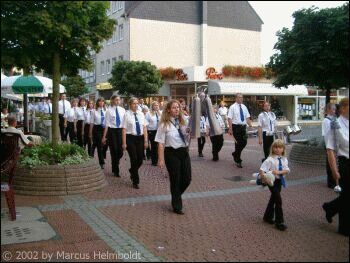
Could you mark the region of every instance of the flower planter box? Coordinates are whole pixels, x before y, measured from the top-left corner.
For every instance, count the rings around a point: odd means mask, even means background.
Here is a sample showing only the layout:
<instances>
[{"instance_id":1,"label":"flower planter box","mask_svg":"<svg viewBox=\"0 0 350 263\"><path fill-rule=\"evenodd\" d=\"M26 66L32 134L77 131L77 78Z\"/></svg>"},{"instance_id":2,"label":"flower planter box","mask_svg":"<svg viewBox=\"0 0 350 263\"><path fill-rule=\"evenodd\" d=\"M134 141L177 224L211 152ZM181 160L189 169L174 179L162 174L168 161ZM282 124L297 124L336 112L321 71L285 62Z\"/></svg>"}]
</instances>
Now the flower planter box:
<instances>
[{"instance_id":1,"label":"flower planter box","mask_svg":"<svg viewBox=\"0 0 350 263\"><path fill-rule=\"evenodd\" d=\"M84 193L100 189L106 186L107 182L104 174L96 160L92 159L82 164L76 165L56 165L40 166L33 168L20 167L16 169L14 181L15 194L26 195L57 196Z\"/></svg>"}]
</instances>

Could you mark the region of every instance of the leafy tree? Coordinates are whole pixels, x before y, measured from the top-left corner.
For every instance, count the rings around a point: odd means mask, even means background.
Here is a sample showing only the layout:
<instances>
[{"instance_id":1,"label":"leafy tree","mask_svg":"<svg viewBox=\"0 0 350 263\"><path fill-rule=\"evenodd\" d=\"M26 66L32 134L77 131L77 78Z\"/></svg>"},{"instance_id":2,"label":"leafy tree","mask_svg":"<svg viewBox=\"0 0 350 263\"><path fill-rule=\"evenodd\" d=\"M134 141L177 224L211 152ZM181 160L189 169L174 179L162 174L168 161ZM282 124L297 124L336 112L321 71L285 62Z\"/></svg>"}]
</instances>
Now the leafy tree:
<instances>
[{"instance_id":1,"label":"leafy tree","mask_svg":"<svg viewBox=\"0 0 350 263\"><path fill-rule=\"evenodd\" d=\"M148 62L142 61L119 61L112 67L112 76L109 80L114 90L118 90L119 93L128 96L132 95L139 97L145 97L150 94L157 94L160 88L163 84L162 78L160 72L155 66Z\"/></svg>"},{"instance_id":2,"label":"leafy tree","mask_svg":"<svg viewBox=\"0 0 350 263\"><path fill-rule=\"evenodd\" d=\"M277 74L277 78L274 84L279 87L297 84L304 84L312 86L317 86L322 89L326 89L326 98L327 104L330 100L330 90L348 86L349 62L349 2L340 7L320 9L314 7L307 9L302 9L293 13L294 24L291 30L285 28L277 32L278 40L274 47L277 51L271 58L267 66Z\"/></svg>"},{"instance_id":3,"label":"leafy tree","mask_svg":"<svg viewBox=\"0 0 350 263\"><path fill-rule=\"evenodd\" d=\"M19 66L19 57L15 51L20 49L29 62L25 64L35 65L38 69L42 69L53 76L53 98L52 141L55 146L59 142L58 111L59 87L61 75L76 75L79 69L92 70L92 63L90 52L93 51L98 52L101 48L101 42L111 37L116 21L108 18L106 12L109 7L109 1L1 1L1 14L2 52L6 55L8 60Z\"/></svg>"},{"instance_id":4,"label":"leafy tree","mask_svg":"<svg viewBox=\"0 0 350 263\"><path fill-rule=\"evenodd\" d=\"M68 97L75 97L75 98L88 92L88 88L87 88L83 79L80 75L75 75L77 76L70 76L65 79L62 81L62 85L65 86L66 90L66 93Z\"/></svg>"}]
</instances>

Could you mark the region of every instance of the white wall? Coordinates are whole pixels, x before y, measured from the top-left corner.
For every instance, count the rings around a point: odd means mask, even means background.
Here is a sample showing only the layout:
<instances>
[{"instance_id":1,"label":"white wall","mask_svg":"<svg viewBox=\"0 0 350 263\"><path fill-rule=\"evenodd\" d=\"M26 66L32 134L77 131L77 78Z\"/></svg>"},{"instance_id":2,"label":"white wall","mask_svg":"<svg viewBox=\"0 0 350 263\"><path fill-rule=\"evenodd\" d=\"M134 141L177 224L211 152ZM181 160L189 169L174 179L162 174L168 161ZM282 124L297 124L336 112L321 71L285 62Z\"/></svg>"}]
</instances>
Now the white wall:
<instances>
[{"instance_id":1,"label":"white wall","mask_svg":"<svg viewBox=\"0 0 350 263\"><path fill-rule=\"evenodd\" d=\"M144 60L150 62L158 67L166 67L170 66L175 67L183 67L195 65L200 65L201 30L200 25L149 20L130 18L130 60Z\"/></svg>"},{"instance_id":2,"label":"white wall","mask_svg":"<svg viewBox=\"0 0 350 263\"><path fill-rule=\"evenodd\" d=\"M208 44L208 54L207 56L208 66L217 66L216 71L221 72L221 67L227 64L232 65L255 66L260 66L261 56L261 43L260 36L261 32L228 28L216 27L208 26L207 30Z\"/></svg>"}]
</instances>

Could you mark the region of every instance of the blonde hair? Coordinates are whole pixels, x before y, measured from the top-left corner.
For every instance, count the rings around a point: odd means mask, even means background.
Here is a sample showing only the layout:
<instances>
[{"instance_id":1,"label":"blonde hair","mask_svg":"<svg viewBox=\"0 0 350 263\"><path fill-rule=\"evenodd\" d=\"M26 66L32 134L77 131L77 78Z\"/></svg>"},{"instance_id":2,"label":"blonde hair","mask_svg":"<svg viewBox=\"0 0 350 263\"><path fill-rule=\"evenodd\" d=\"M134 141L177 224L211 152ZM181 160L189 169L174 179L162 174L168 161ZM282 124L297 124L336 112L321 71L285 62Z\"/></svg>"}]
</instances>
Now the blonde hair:
<instances>
[{"instance_id":1,"label":"blonde hair","mask_svg":"<svg viewBox=\"0 0 350 263\"><path fill-rule=\"evenodd\" d=\"M128 102L129 108L131 104L136 100L138 101L139 100L135 97L131 97Z\"/></svg>"},{"instance_id":2,"label":"blonde hair","mask_svg":"<svg viewBox=\"0 0 350 263\"><path fill-rule=\"evenodd\" d=\"M171 108L173 104L177 103L179 107L179 117L178 117L180 125L185 125L185 121L183 112L181 109L181 105L179 101L173 99L166 103L164 110L163 110L160 122L167 126L168 125L170 125L171 116L170 114Z\"/></svg>"},{"instance_id":3,"label":"blonde hair","mask_svg":"<svg viewBox=\"0 0 350 263\"><path fill-rule=\"evenodd\" d=\"M270 153L271 157L273 155L277 155L274 153L274 149L277 148L283 148L282 156L285 156L286 154L286 149L284 141L280 139L276 139L272 144L270 149Z\"/></svg>"},{"instance_id":4,"label":"blonde hair","mask_svg":"<svg viewBox=\"0 0 350 263\"><path fill-rule=\"evenodd\" d=\"M348 106L349 104L349 98L344 98L340 100L339 104L340 108L344 108Z\"/></svg>"},{"instance_id":5,"label":"blonde hair","mask_svg":"<svg viewBox=\"0 0 350 263\"><path fill-rule=\"evenodd\" d=\"M150 110L150 114L155 115L155 111L153 109L154 105L157 104L158 104L159 107L159 102L157 101L153 101L151 104Z\"/></svg>"}]
</instances>

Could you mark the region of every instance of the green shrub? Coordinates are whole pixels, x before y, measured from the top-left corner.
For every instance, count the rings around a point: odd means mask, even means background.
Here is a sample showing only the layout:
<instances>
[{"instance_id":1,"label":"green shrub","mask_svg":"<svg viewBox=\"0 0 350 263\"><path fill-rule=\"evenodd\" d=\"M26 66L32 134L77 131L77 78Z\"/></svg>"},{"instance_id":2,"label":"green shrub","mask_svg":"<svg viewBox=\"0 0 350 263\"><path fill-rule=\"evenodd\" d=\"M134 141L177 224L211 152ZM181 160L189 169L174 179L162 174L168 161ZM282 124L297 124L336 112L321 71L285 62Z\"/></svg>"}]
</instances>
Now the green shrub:
<instances>
[{"instance_id":1,"label":"green shrub","mask_svg":"<svg viewBox=\"0 0 350 263\"><path fill-rule=\"evenodd\" d=\"M40 165L49 165L60 164L64 165L71 164L79 164L88 161L89 157L83 148L77 145L65 143L54 146L50 143L46 143L30 148L25 148L22 152L20 159L20 166L34 167Z\"/></svg>"}]
</instances>

